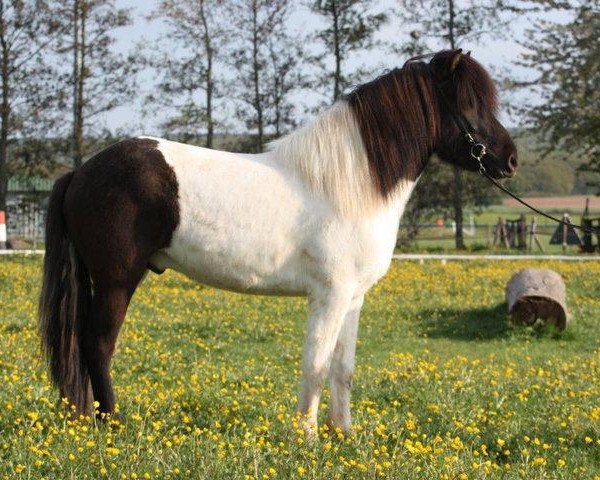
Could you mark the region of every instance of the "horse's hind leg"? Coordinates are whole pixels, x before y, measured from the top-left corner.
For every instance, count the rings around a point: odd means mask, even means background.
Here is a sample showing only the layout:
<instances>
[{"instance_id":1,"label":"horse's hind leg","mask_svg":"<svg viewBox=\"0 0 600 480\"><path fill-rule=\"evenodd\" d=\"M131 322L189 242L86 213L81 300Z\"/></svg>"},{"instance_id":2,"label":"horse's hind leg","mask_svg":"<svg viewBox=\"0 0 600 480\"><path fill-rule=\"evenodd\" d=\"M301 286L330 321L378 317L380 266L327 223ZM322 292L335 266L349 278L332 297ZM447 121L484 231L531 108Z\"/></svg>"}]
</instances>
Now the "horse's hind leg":
<instances>
[{"instance_id":1,"label":"horse's hind leg","mask_svg":"<svg viewBox=\"0 0 600 480\"><path fill-rule=\"evenodd\" d=\"M85 266L93 285L93 295L90 315L80 321L78 334L86 369L91 380L93 393L101 412L113 413L115 403L109 370L117 336L124 319L129 302L149 263L152 255L169 246L179 221L178 182L174 171L167 163L156 140L139 138L122 141L104 150L89 160L75 173L65 194L63 210L66 228L75 251Z\"/></svg>"},{"instance_id":2,"label":"horse's hind leg","mask_svg":"<svg viewBox=\"0 0 600 480\"><path fill-rule=\"evenodd\" d=\"M82 347L91 381L94 398L99 404L99 413L114 413L115 399L110 374L110 365L119 331L122 325L133 290L131 287L119 286L98 286L95 291L92 303L92 310L89 323L84 328L82 334Z\"/></svg>"}]
</instances>

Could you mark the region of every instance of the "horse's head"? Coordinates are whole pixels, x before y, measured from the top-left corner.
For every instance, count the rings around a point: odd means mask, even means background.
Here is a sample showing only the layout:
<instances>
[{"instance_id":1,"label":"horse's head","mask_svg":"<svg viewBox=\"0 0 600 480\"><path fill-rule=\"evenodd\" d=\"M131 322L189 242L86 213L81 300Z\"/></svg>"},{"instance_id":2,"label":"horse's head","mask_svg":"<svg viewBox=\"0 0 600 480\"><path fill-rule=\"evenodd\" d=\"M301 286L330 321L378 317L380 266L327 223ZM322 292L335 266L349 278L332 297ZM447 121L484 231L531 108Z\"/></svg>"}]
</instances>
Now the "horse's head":
<instances>
[{"instance_id":1,"label":"horse's head","mask_svg":"<svg viewBox=\"0 0 600 480\"><path fill-rule=\"evenodd\" d=\"M452 51L441 51L430 60L433 81L438 89L440 114L440 125L439 140L435 150L441 159L465 169L475 171L480 169L479 161L474 157L479 156L484 167L491 176L497 178L514 176L517 168L518 159L515 145L508 132L500 123L497 118L498 105L496 88L490 76L480 64L459 49Z\"/></svg>"}]
</instances>

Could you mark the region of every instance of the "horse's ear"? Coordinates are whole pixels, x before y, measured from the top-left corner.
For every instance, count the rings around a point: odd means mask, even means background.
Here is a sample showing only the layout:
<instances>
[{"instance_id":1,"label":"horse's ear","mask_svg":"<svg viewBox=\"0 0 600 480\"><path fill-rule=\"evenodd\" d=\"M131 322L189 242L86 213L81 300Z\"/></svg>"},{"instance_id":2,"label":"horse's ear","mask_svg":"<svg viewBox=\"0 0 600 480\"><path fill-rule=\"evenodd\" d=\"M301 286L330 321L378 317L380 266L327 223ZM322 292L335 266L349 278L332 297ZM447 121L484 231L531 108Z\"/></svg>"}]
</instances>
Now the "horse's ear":
<instances>
[{"instance_id":1,"label":"horse's ear","mask_svg":"<svg viewBox=\"0 0 600 480\"><path fill-rule=\"evenodd\" d=\"M464 54L463 53L462 49L456 49L452 54L450 61L450 73L454 72L460 62L461 59ZM469 52L467 55L471 54Z\"/></svg>"},{"instance_id":2,"label":"horse's ear","mask_svg":"<svg viewBox=\"0 0 600 480\"><path fill-rule=\"evenodd\" d=\"M450 51L446 50L434 55L430 62L432 68L437 79L442 82L450 79L461 62L462 58L466 55L461 48Z\"/></svg>"}]
</instances>

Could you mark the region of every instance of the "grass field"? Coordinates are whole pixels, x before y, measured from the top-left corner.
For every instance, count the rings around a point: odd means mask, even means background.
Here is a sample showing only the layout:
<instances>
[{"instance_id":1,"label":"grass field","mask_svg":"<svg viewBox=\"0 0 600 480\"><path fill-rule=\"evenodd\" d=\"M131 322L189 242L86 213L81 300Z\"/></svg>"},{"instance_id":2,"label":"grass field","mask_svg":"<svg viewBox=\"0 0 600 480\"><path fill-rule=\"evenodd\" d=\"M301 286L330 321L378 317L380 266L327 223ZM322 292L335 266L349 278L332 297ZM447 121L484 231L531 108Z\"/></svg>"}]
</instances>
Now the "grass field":
<instances>
[{"instance_id":1,"label":"grass field","mask_svg":"<svg viewBox=\"0 0 600 480\"><path fill-rule=\"evenodd\" d=\"M505 282L526 262L394 263L386 278L368 295L361 320L353 402L355 430L350 438L322 430L317 444L307 442L293 418L306 304L300 299L241 296L203 287L172 273L148 278L135 297L120 339L113 370L123 422L109 425L67 420L51 389L38 353L35 313L40 273L40 258L0 258L0 479L193 478L222 479L354 478L435 479L600 479L600 263L534 263L557 269L568 283L572 322L563 334L512 327L507 321L503 299Z\"/></svg>"}]
</instances>

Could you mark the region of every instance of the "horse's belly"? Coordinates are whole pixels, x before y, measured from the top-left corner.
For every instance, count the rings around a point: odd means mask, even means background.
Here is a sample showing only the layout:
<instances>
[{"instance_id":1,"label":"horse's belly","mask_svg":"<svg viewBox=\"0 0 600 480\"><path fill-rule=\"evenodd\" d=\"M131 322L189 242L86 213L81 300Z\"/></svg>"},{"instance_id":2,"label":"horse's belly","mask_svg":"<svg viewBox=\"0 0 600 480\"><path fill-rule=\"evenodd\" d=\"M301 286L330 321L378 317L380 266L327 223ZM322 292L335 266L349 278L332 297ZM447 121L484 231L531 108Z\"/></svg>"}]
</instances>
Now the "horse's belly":
<instances>
[{"instance_id":1,"label":"horse's belly","mask_svg":"<svg viewBox=\"0 0 600 480\"><path fill-rule=\"evenodd\" d=\"M281 265L281 259L264 257L258 259L256 255L242 256L235 252L222 250L218 251L207 251L199 245L194 248L188 243L180 245L185 249L178 248L177 244L158 254L155 258L162 268L171 268L184 274L195 281L218 288L244 293L275 295L304 295L306 291L305 281L298 275L300 270L293 265L296 263L292 257L286 259L285 265Z\"/></svg>"},{"instance_id":2,"label":"horse's belly","mask_svg":"<svg viewBox=\"0 0 600 480\"><path fill-rule=\"evenodd\" d=\"M174 234L170 247L164 250L163 266L177 270L198 281L216 287L240 292L264 294L297 295L304 294L306 290L305 270L302 266L302 234L297 226L302 215L294 208L276 208L274 199L267 202L256 202L248 199L244 209L235 208L228 199L216 196L209 198L197 194L182 210L181 224Z\"/></svg>"}]
</instances>

